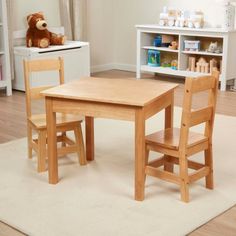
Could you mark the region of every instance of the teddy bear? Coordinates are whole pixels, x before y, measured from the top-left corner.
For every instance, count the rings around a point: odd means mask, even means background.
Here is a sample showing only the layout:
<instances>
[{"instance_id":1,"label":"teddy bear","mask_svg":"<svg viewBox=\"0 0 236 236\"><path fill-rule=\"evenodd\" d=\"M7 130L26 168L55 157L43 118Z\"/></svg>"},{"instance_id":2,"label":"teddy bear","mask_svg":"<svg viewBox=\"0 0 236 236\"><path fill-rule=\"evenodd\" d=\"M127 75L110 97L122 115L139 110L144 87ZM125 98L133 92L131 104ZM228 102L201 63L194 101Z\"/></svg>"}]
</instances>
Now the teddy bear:
<instances>
[{"instance_id":1,"label":"teddy bear","mask_svg":"<svg viewBox=\"0 0 236 236\"><path fill-rule=\"evenodd\" d=\"M207 52L214 53L219 53L217 54L222 53L222 49L219 47L217 42L211 42L207 50Z\"/></svg>"},{"instance_id":2,"label":"teddy bear","mask_svg":"<svg viewBox=\"0 0 236 236\"><path fill-rule=\"evenodd\" d=\"M177 50L178 48L178 42L176 41L172 41L169 47L170 49Z\"/></svg>"},{"instance_id":3,"label":"teddy bear","mask_svg":"<svg viewBox=\"0 0 236 236\"><path fill-rule=\"evenodd\" d=\"M65 41L65 36L55 34L47 30L47 23L42 12L36 12L38 13L34 13L27 16L27 20L29 28L28 29L26 35L26 46L29 47L33 47L46 48L50 45L63 45Z\"/></svg>"}]
</instances>

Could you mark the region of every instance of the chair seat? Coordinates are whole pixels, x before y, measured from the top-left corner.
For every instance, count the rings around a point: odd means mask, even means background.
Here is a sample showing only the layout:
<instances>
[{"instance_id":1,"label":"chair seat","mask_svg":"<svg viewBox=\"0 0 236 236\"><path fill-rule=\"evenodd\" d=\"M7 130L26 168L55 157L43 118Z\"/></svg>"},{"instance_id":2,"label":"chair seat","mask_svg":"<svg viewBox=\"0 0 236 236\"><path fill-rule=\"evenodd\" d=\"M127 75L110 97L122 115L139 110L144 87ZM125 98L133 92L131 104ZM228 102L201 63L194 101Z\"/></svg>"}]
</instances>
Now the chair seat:
<instances>
[{"instance_id":1,"label":"chair seat","mask_svg":"<svg viewBox=\"0 0 236 236\"><path fill-rule=\"evenodd\" d=\"M158 145L165 148L176 150L178 150L179 146L180 130L179 128L170 128L168 129L159 131L152 134L146 136L145 139L147 144L154 145ZM208 140L208 138L201 134L193 132L189 132L188 145L188 147L194 146Z\"/></svg>"},{"instance_id":2,"label":"chair seat","mask_svg":"<svg viewBox=\"0 0 236 236\"><path fill-rule=\"evenodd\" d=\"M83 121L83 117L78 115L69 114L57 113L56 117L56 121L57 127L63 126L64 125L68 125L68 123L72 123L81 122ZM41 129L46 129L46 114L38 114L36 115L32 115L29 119L29 121L36 127L34 128Z\"/></svg>"}]
</instances>

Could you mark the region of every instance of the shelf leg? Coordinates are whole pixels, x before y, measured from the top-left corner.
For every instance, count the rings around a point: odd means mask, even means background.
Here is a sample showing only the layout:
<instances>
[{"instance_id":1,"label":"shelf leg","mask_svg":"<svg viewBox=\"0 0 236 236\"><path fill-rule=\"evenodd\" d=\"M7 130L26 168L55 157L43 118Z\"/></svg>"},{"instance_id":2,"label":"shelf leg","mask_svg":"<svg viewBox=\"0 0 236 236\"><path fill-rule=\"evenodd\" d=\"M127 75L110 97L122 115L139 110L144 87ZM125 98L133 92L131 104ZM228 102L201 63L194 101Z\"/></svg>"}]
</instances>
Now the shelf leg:
<instances>
[{"instance_id":1,"label":"shelf leg","mask_svg":"<svg viewBox=\"0 0 236 236\"><path fill-rule=\"evenodd\" d=\"M137 46L136 50L137 54L136 57L137 55L136 62L136 79L140 79L141 77L141 33L138 29L137 34Z\"/></svg>"},{"instance_id":2,"label":"shelf leg","mask_svg":"<svg viewBox=\"0 0 236 236\"><path fill-rule=\"evenodd\" d=\"M7 96L11 96L12 94L12 87L8 85L6 88L6 90Z\"/></svg>"},{"instance_id":3,"label":"shelf leg","mask_svg":"<svg viewBox=\"0 0 236 236\"><path fill-rule=\"evenodd\" d=\"M223 80L222 78L220 85L220 90L222 91L226 91L226 80L225 79Z\"/></svg>"}]
</instances>

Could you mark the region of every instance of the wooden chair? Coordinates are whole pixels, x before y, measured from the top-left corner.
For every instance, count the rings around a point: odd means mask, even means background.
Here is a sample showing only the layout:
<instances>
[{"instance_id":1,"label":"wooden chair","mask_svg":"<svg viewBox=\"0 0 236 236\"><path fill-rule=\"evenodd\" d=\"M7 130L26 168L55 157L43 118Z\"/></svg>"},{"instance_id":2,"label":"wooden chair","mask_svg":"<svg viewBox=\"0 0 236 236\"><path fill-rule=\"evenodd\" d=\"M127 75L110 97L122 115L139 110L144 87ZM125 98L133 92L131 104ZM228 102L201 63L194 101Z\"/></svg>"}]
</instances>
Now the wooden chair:
<instances>
[{"instance_id":1,"label":"wooden chair","mask_svg":"<svg viewBox=\"0 0 236 236\"><path fill-rule=\"evenodd\" d=\"M181 193L181 200L185 202L189 202L189 184L201 178L205 177L206 181L206 188L213 189L213 171L212 148L212 136L214 119L219 76L218 72L213 72L212 76L208 76L195 78L186 78L184 93L182 116L180 129L176 128L169 128L146 136L146 157L145 176L148 175L162 179L179 185ZM203 108L195 110L192 109L192 98L194 94L208 89L208 105ZM204 164L192 160L188 160L189 157L204 150L205 162ZM202 123L205 123L205 130L204 134L197 133L190 131L190 128ZM155 151L164 154L161 158L148 162L149 151ZM174 164L179 165L179 173L174 172ZM189 174L188 168L195 170Z\"/></svg>"},{"instance_id":2,"label":"wooden chair","mask_svg":"<svg viewBox=\"0 0 236 236\"><path fill-rule=\"evenodd\" d=\"M38 161L38 172L42 172L46 170L47 145L47 141L46 114L36 114L32 110L32 104L34 100L44 99L40 92L54 86L42 86L42 85L35 87L30 86L30 79L35 79L31 76L34 72L53 71L58 72L58 85L64 83L64 63L62 58L55 58L57 59L34 60L24 61L24 76L25 82L26 100L27 122L28 144L28 156L31 160L32 156L32 149L37 153ZM77 152L78 153L79 161L81 165L85 165L86 161L83 138L82 133L81 126L82 118L78 116L69 114L62 114L58 113L56 121L57 123L57 132L60 132L62 134L57 136L57 141L62 143L61 147L58 147L58 156L65 155L70 153ZM71 140L66 134L67 131L74 131L75 139L76 141ZM33 139L33 131L36 131L37 137ZM36 76L37 79L41 78Z\"/></svg>"}]
</instances>

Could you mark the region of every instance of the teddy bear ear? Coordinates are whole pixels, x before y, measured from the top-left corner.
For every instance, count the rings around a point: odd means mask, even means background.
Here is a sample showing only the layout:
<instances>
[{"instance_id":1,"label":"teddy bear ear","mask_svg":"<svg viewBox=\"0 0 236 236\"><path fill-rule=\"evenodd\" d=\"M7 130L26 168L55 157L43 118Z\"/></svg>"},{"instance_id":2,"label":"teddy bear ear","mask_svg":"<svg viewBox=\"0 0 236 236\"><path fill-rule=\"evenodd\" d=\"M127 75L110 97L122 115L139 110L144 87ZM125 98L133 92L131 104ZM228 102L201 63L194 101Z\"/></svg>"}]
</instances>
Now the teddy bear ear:
<instances>
[{"instance_id":1,"label":"teddy bear ear","mask_svg":"<svg viewBox=\"0 0 236 236\"><path fill-rule=\"evenodd\" d=\"M28 15L27 18L27 22L29 23L31 19L33 16L34 15Z\"/></svg>"}]
</instances>

